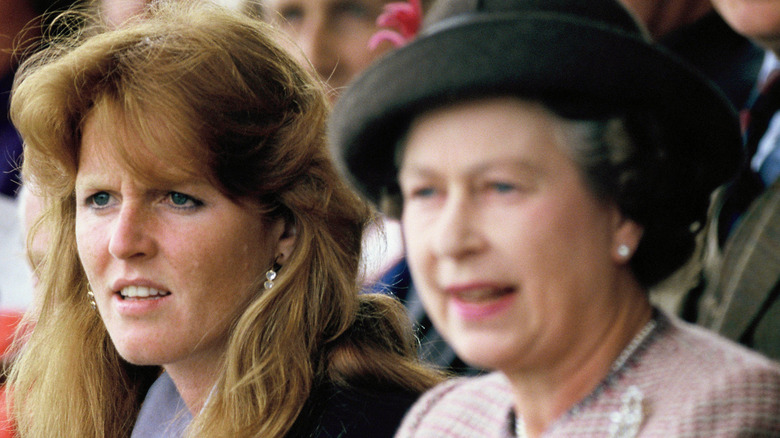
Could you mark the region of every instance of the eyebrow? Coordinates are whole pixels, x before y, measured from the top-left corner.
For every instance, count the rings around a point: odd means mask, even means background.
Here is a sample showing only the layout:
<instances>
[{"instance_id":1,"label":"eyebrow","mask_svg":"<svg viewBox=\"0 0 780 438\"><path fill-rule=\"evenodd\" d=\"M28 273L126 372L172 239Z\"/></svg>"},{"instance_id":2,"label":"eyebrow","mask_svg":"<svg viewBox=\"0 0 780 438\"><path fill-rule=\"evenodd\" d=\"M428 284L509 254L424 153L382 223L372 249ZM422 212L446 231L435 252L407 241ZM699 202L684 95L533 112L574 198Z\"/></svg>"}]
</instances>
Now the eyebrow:
<instances>
[{"instance_id":1,"label":"eyebrow","mask_svg":"<svg viewBox=\"0 0 780 438\"><path fill-rule=\"evenodd\" d=\"M532 175L537 175L543 173L543 167L537 163L527 159L520 158L509 160L497 159L479 163L477 165L466 168L465 174L470 175L477 175L497 169L509 169L513 171L518 171L522 173L528 173ZM399 170L398 175L408 173L419 176L434 176L440 172L427 165L418 166L414 165L402 165Z\"/></svg>"},{"instance_id":2,"label":"eyebrow","mask_svg":"<svg viewBox=\"0 0 780 438\"><path fill-rule=\"evenodd\" d=\"M105 181L112 178L112 173L104 171L98 172L91 172L85 175L83 174L80 176L78 171L74 177L74 188L77 189L80 187L99 185L105 184Z\"/></svg>"}]
</instances>

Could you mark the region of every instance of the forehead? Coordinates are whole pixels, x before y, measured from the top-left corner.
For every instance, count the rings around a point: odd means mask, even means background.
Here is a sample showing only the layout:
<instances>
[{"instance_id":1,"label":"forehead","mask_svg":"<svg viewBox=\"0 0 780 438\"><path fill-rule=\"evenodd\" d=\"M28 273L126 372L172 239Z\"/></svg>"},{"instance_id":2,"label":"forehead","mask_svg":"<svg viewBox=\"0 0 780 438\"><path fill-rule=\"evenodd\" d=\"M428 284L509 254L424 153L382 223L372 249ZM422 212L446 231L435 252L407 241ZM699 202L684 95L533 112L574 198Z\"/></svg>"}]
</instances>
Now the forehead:
<instances>
[{"instance_id":1,"label":"forehead","mask_svg":"<svg viewBox=\"0 0 780 438\"><path fill-rule=\"evenodd\" d=\"M194 141L186 141L172 119L152 114L136 116L120 109L112 103L104 100L94 106L89 112L82 123L81 138L78 153L80 160L87 153L97 161L117 163L133 172L138 179L144 182L175 181L194 176L208 177L210 173L207 163L207 154L203 153L203 147Z\"/></svg>"},{"instance_id":2,"label":"forehead","mask_svg":"<svg viewBox=\"0 0 780 438\"><path fill-rule=\"evenodd\" d=\"M498 97L463 102L425 112L416 118L411 125L400 156L402 167L410 161L425 161L437 167L451 167L457 164L470 164L475 165L509 156L532 158L543 158L557 151L557 146L566 139L562 136L563 124L560 119L538 103L511 97Z\"/></svg>"}]
</instances>

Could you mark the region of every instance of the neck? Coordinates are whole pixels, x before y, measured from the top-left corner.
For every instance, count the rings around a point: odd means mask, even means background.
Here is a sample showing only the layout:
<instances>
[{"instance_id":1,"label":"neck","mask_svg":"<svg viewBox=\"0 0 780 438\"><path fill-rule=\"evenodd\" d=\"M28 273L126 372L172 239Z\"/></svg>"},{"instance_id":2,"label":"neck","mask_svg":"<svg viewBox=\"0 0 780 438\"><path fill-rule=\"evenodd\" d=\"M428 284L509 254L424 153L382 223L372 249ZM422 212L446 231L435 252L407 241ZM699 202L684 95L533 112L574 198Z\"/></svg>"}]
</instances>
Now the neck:
<instances>
[{"instance_id":1,"label":"neck","mask_svg":"<svg viewBox=\"0 0 780 438\"><path fill-rule=\"evenodd\" d=\"M175 384L179 394L193 416L198 414L207 400L213 387L214 387L220 366L211 362L204 364L179 364L167 365L164 367Z\"/></svg>"},{"instance_id":2,"label":"neck","mask_svg":"<svg viewBox=\"0 0 780 438\"><path fill-rule=\"evenodd\" d=\"M534 370L526 370L507 375L512 386L515 397L515 407L525 424L527 435L531 437L539 436L553 424L564 413L591 393L609 374L616 359L650 320L652 316L652 308L647 298L646 292L637 284L633 284L630 288L622 290L623 302L613 315L604 315L602 327L592 333L588 342L555 365Z\"/></svg>"}]
</instances>

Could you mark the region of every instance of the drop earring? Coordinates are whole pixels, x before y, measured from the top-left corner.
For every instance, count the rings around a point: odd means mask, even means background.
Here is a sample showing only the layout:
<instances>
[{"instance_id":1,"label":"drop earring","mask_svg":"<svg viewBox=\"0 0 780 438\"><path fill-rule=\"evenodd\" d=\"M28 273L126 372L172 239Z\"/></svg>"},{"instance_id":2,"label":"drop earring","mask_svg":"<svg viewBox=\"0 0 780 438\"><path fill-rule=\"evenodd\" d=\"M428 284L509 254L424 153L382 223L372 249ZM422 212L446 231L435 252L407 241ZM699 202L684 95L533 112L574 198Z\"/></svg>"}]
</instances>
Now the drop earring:
<instances>
[{"instance_id":1,"label":"drop earring","mask_svg":"<svg viewBox=\"0 0 780 438\"><path fill-rule=\"evenodd\" d=\"M266 280L264 284L264 289L267 290L271 289L274 285L274 281L277 276L277 271L280 267L277 262L281 255L276 257L272 266L265 274Z\"/></svg>"},{"instance_id":2,"label":"drop earring","mask_svg":"<svg viewBox=\"0 0 780 438\"><path fill-rule=\"evenodd\" d=\"M97 310L95 298L93 291L90 289L88 289L87 293L89 301L89 303L92 309L95 311Z\"/></svg>"},{"instance_id":3,"label":"drop earring","mask_svg":"<svg viewBox=\"0 0 780 438\"><path fill-rule=\"evenodd\" d=\"M266 279L266 280L264 284L264 289L267 290L271 289L274 285L274 281L277 276L277 274L273 267L267 271L265 275Z\"/></svg>"},{"instance_id":4,"label":"drop earring","mask_svg":"<svg viewBox=\"0 0 780 438\"><path fill-rule=\"evenodd\" d=\"M625 258L629 257L631 251L627 244L620 244L617 249L617 253L621 258Z\"/></svg>"}]
</instances>

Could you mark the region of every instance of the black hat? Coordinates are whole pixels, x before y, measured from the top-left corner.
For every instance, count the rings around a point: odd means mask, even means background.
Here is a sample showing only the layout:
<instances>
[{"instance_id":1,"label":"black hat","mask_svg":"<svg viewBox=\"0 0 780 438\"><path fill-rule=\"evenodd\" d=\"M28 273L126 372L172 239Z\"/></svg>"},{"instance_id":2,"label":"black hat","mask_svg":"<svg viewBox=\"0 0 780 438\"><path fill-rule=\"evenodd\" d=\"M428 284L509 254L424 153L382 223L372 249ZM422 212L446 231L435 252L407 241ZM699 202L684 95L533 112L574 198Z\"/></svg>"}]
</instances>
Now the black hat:
<instances>
[{"instance_id":1,"label":"black hat","mask_svg":"<svg viewBox=\"0 0 780 438\"><path fill-rule=\"evenodd\" d=\"M397 174L394 161L394 149L413 118L422 111L468 98L489 95L513 95L538 100L570 118L592 119L619 113L630 108L646 109L662 116L664 127L692 140L684 143L689 150L674 150L674 155L701 165L695 188L688 184L682 188L703 197L735 173L743 160L738 122L732 107L706 78L672 54L650 42L643 28L627 10L614 0L440 0L433 7L421 34L408 45L393 51L370 66L340 95L330 121L329 134L334 153L343 173L363 195L375 202L379 201L385 187L394 187Z\"/></svg>"}]
</instances>

